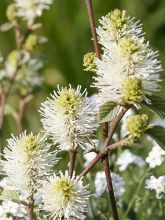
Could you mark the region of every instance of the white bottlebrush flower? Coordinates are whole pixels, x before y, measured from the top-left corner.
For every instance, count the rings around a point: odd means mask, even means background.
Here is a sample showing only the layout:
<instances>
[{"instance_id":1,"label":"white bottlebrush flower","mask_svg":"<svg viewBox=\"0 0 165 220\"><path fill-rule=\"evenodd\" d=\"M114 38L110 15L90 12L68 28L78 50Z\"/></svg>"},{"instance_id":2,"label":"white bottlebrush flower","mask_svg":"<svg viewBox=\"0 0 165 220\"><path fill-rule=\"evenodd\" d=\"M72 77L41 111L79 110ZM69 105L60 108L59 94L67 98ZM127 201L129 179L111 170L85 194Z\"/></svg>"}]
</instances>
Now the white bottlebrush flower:
<instances>
[{"instance_id":1,"label":"white bottlebrush flower","mask_svg":"<svg viewBox=\"0 0 165 220\"><path fill-rule=\"evenodd\" d=\"M16 5L17 9L17 16L23 17L26 20L30 22L34 22L32 21L37 17L41 16L44 9L49 9L50 5L52 4L53 0L15 0Z\"/></svg>"},{"instance_id":2,"label":"white bottlebrush flower","mask_svg":"<svg viewBox=\"0 0 165 220\"><path fill-rule=\"evenodd\" d=\"M145 97L145 95L150 95L154 92L158 91L160 86L159 85L160 79L159 72L161 71L161 67L160 63L157 59L158 53L151 50L148 41L146 44L143 37L136 33L141 33L141 29L137 29L137 23L135 23L135 27L131 28L127 22L124 25L124 30L130 29L131 31L126 32L122 31L122 33L118 40L114 40L112 36L114 31L112 25L107 25L104 18L104 20L102 28L100 25L99 30L100 42L103 47L103 54L101 60L99 59L96 60L96 76L94 77L95 81L93 84L94 87L98 88L100 97L104 102L109 101L120 101L124 99L129 103L133 104L137 102L141 102ZM108 26L108 31L106 35L110 37L104 37L107 30L104 26ZM116 31L120 33L120 29L117 24ZM115 21L120 23L120 19ZM129 32L132 34L127 34ZM132 24L133 26L133 19Z\"/></svg>"},{"instance_id":3,"label":"white bottlebrush flower","mask_svg":"<svg viewBox=\"0 0 165 220\"><path fill-rule=\"evenodd\" d=\"M100 24L100 25L97 29L97 33L99 37L99 41L101 45L103 45L106 49L108 46L110 41L117 41L123 37L140 37L143 35L142 32L142 26L139 21L135 21L135 18L131 18L127 13L125 10L119 11L121 10L116 9L115 10L109 13L105 16L104 16L99 20Z\"/></svg>"},{"instance_id":4,"label":"white bottlebrush flower","mask_svg":"<svg viewBox=\"0 0 165 220\"><path fill-rule=\"evenodd\" d=\"M144 160L141 157L134 154L127 149L123 151L119 156L116 162L116 163L119 167L119 170L122 171L126 170L126 169L128 166L129 165L134 163L135 164L140 167L143 167L145 164Z\"/></svg>"},{"instance_id":5,"label":"white bottlebrush flower","mask_svg":"<svg viewBox=\"0 0 165 220\"><path fill-rule=\"evenodd\" d=\"M87 93L85 89L82 93L79 85L75 91L70 85L69 88L59 88L58 86L58 91L53 93L50 98L48 98L45 102L41 104L40 112L42 117L41 122L42 120L43 127L48 136L50 136L55 143L59 143L62 150L71 149L75 148L80 145L84 150L84 145L92 134L97 128L97 116L96 118L97 110L97 105L95 101L95 97L87 97Z\"/></svg>"},{"instance_id":6,"label":"white bottlebrush flower","mask_svg":"<svg viewBox=\"0 0 165 220\"><path fill-rule=\"evenodd\" d=\"M157 178L153 176L151 176L149 180L148 178L145 183L146 183L146 188L153 190L157 191L156 192L156 195L157 199L161 199L163 194L165 195L165 176L161 176Z\"/></svg>"},{"instance_id":7,"label":"white bottlebrush flower","mask_svg":"<svg viewBox=\"0 0 165 220\"><path fill-rule=\"evenodd\" d=\"M8 139L8 144L4 151L4 160L1 160L1 164L5 173L7 177L6 178L8 185L14 187L20 194L26 198L34 194L38 187L38 181L47 176L50 175L52 166L54 165L57 160L56 157L56 152L49 152L50 145L46 143L46 138L39 135L41 134L35 135L31 133L27 135L25 131L17 137L12 136L12 138Z\"/></svg>"},{"instance_id":8,"label":"white bottlebrush flower","mask_svg":"<svg viewBox=\"0 0 165 220\"><path fill-rule=\"evenodd\" d=\"M153 51L149 48L148 44L144 44L143 39L138 40L136 39L131 39L123 38L117 43L111 43L110 41L111 48L105 50L101 60L97 59L96 63L97 69L95 79L93 86L98 88L100 97L104 102L109 100L114 101L120 101L123 97L123 93L128 93L132 98L137 98L140 103L145 96L146 95L150 95L154 92L158 91L160 87L159 86L160 79L159 72L161 71L161 67L160 63L157 59L158 53ZM127 91L125 88L125 84L126 85Z\"/></svg>"},{"instance_id":9,"label":"white bottlebrush flower","mask_svg":"<svg viewBox=\"0 0 165 220\"><path fill-rule=\"evenodd\" d=\"M153 167L160 166L162 164L165 159L165 150L164 150L160 147L159 146L156 142L152 141L153 142L153 146L151 151L149 153L147 159L146 157L146 162L148 163L150 168L155 168Z\"/></svg>"},{"instance_id":10,"label":"white bottlebrush flower","mask_svg":"<svg viewBox=\"0 0 165 220\"><path fill-rule=\"evenodd\" d=\"M106 189L107 186L105 176L105 172L101 171L100 171L96 173L95 182L94 181L96 190L95 195L97 197L98 197L102 195ZM116 197L123 195L124 191L125 193L125 187L124 189L125 182L123 178L117 174L116 173L112 173L111 175L113 187L114 189L115 196L118 196Z\"/></svg>"},{"instance_id":11,"label":"white bottlebrush flower","mask_svg":"<svg viewBox=\"0 0 165 220\"><path fill-rule=\"evenodd\" d=\"M82 220L85 219L85 215L84 215L87 211L87 206L89 198L90 195L88 189L87 191L88 186L83 186L82 181L83 180L78 180L78 178L74 175L70 178L67 171L66 170L65 175L60 172L59 176L55 175L51 177L46 181L43 181L43 187L41 190L41 194L44 202L43 209L51 213L53 217L53 219L61 219L65 218L69 220L70 217L74 217Z\"/></svg>"}]
</instances>

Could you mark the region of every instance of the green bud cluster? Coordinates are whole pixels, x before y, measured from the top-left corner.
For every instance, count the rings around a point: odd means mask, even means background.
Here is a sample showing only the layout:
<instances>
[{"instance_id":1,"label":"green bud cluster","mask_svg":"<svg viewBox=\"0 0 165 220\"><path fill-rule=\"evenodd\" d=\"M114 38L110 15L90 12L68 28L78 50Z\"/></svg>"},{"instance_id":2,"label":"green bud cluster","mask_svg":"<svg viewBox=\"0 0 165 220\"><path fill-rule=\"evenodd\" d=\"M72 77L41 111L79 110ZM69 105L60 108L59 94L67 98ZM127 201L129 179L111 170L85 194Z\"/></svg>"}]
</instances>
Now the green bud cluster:
<instances>
[{"instance_id":1,"label":"green bud cluster","mask_svg":"<svg viewBox=\"0 0 165 220\"><path fill-rule=\"evenodd\" d=\"M111 12L108 16L109 19L112 23L115 29L121 29L128 19L128 18L127 14L125 10L121 11L119 9L115 9L115 10Z\"/></svg>"},{"instance_id":2,"label":"green bud cluster","mask_svg":"<svg viewBox=\"0 0 165 220\"><path fill-rule=\"evenodd\" d=\"M16 6L13 2L13 4L11 4L7 7L6 14L7 17L9 21L14 22L16 21Z\"/></svg>"},{"instance_id":3,"label":"green bud cluster","mask_svg":"<svg viewBox=\"0 0 165 220\"><path fill-rule=\"evenodd\" d=\"M145 114L141 114L143 115L138 115L132 116L129 118L128 119L126 123L126 130L128 133L129 134L134 138L139 138L143 133L144 135L145 130L147 129L148 123L148 116Z\"/></svg>"},{"instance_id":4,"label":"green bud cluster","mask_svg":"<svg viewBox=\"0 0 165 220\"><path fill-rule=\"evenodd\" d=\"M88 71L96 72L96 54L92 52L85 54L84 57L83 62L83 66L86 68L83 70Z\"/></svg>"},{"instance_id":5,"label":"green bud cluster","mask_svg":"<svg viewBox=\"0 0 165 220\"><path fill-rule=\"evenodd\" d=\"M119 43L124 54L128 54L130 55L134 54L134 53L139 51L140 49L140 48L137 42L133 39L126 38L122 38Z\"/></svg>"},{"instance_id":6,"label":"green bud cluster","mask_svg":"<svg viewBox=\"0 0 165 220\"><path fill-rule=\"evenodd\" d=\"M122 92L123 98L125 103L129 104L133 104L138 103L142 101L144 96L144 91L142 83L142 81L136 77L132 76L130 77L126 80L124 82L122 88Z\"/></svg>"},{"instance_id":7,"label":"green bud cluster","mask_svg":"<svg viewBox=\"0 0 165 220\"><path fill-rule=\"evenodd\" d=\"M64 114L68 115L72 115L74 114L76 109L80 102L81 101L75 92L71 90L72 91L68 91L67 89L63 89L65 90L61 91L59 96L58 99L55 99L55 104L59 106L59 107L63 109L64 113Z\"/></svg>"},{"instance_id":8,"label":"green bud cluster","mask_svg":"<svg viewBox=\"0 0 165 220\"><path fill-rule=\"evenodd\" d=\"M34 50L38 43L38 37L36 35L33 34L29 35L29 36L25 42L24 47L25 50L32 51Z\"/></svg>"}]
</instances>

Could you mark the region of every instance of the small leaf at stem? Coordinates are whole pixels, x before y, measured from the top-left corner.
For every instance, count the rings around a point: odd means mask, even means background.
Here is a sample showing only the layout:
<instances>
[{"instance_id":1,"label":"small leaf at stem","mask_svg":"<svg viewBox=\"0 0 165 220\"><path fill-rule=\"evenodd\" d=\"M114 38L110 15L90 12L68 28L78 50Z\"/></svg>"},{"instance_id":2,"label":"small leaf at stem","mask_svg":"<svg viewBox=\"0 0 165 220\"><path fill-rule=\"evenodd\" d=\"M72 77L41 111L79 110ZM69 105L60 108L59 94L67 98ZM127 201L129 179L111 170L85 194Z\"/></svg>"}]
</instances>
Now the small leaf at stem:
<instances>
[{"instance_id":1,"label":"small leaf at stem","mask_svg":"<svg viewBox=\"0 0 165 220\"><path fill-rule=\"evenodd\" d=\"M0 196L0 200L19 200L19 196L18 195L15 191L4 189L1 194Z\"/></svg>"},{"instance_id":2,"label":"small leaf at stem","mask_svg":"<svg viewBox=\"0 0 165 220\"><path fill-rule=\"evenodd\" d=\"M13 107L11 105L7 104L6 103L5 108L4 114L7 115L11 115L14 111Z\"/></svg>"},{"instance_id":3,"label":"small leaf at stem","mask_svg":"<svg viewBox=\"0 0 165 220\"><path fill-rule=\"evenodd\" d=\"M148 101L149 100L148 102L145 100L141 103L150 109L155 113L159 115L160 117L165 118L165 99L160 98L162 97L154 96L147 96Z\"/></svg>"},{"instance_id":4,"label":"small leaf at stem","mask_svg":"<svg viewBox=\"0 0 165 220\"><path fill-rule=\"evenodd\" d=\"M100 107L99 112L99 121L100 123L104 123L112 120L116 113L117 113L118 107L117 107L115 102L108 101L110 102L107 102L103 105Z\"/></svg>"},{"instance_id":5,"label":"small leaf at stem","mask_svg":"<svg viewBox=\"0 0 165 220\"><path fill-rule=\"evenodd\" d=\"M155 125L151 127L146 130L146 134L148 135L156 141L164 151L165 149L165 128L157 125Z\"/></svg>"}]
</instances>

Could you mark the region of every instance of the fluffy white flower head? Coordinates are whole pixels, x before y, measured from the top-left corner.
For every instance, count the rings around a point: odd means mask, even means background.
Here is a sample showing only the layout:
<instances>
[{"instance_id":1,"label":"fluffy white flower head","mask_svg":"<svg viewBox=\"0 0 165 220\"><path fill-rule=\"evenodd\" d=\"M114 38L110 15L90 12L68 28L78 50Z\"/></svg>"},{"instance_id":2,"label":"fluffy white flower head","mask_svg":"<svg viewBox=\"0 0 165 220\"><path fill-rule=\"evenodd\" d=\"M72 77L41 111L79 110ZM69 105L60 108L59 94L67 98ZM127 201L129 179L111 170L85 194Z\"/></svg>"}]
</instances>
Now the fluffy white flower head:
<instances>
[{"instance_id":1,"label":"fluffy white flower head","mask_svg":"<svg viewBox=\"0 0 165 220\"><path fill-rule=\"evenodd\" d=\"M148 178L145 183L146 183L146 188L153 190L154 190L156 191L156 195L157 199L161 199L163 194L165 194L165 176L161 176L157 178L153 176L151 176L149 180Z\"/></svg>"},{"instance_id":2,"label":"fluffy white flower head","mask_svg":"<svg viewBox=\"0 0 165 220\"><path fill-rule=\"evenodd\" d=\"M89 138L96 129L98 125L96 120L97 106L93 97L89 98L87 96L86 90L82 92L79 85L75 91L70 85L69 88L61 88L61 90L58 86L58 91L53 93L50 98L48 98L45 102L41 104L40 112L42 117L42 122L44 130L53 140L54 142L58 142L60 144L60 148L63 150L76 148L78 146L84 147L84 143L86 143L86 138Z\"/></svg>"},{"instance_id":3,"label":"fluffy white flower head","mask_svg":"<svg viewBox=\"0 0 165 220\"><path fill-rule=\"evenodd\" d=\"M51 213L52 213L53 219L60 219L66 218L67 220L71 217L74 217L80 219L85 219L85 217L84 213L87 212L87 206L89 197L89 193L87 189L87 186L83 186L82 181L77 179L78 178L73 175L71 179L66 171L64 176L60 171L60 176L55 175L50 178L46 181L43 182L43 189L41 189L41 193L43 198L44 206L43 204L43 209Z\"/></svg>"},{"instance_id":4,"label":"fluffy white flower head","mask_svg":"<svg viewBox=\"0 0 165 220\"><path fill-rule=\"evenodd\" d=\"M123 100L131 104L138 103L142 101L145 97L145 95L150 95L154 92L159 91L159 84L160 80L159 72L161 71L161 67L160 63L157 59L158 53L153 51L149 47L149 43L144 43L144 38L137 34L141 32L141 29L138 31L136 22L134 28L130 28L130 25L126 22L124 25L124 30L130 29L127 31L122 31L122 34L117 34L118 37L114 39L111 35L113 34L114 30L113 25L106 25L109 28L105 28L105 23L102 21L102 27L100 26L98 30L98 33L100 37L100 43L103 47L102 59L97 59L96 62L97 69L94 83L93 84L94 87L98 88L100 96L104 102L109 100L118 102ZM117 30L120 32L120 24L122 24L122 17L121 19L121 23L120 19L115 21L119 24L115 24L116 29L115 34ZM105 37L105 32L108 36L110 37ZM123 14L121 17L125 15L122 13Z\"/></svg>"},{"instance_id":5,"label":"fluffy white flower head","mask_svg":"<svg viewBox=\"0 0 165 220\"><path fill-rule=\"evenodd\" d=\"M154 146L153 144L152 150L149 153L147 159L146 157L146 162L148 163L150 168L155 168L156 166L160 166L163 162L165 159L165 151L160 147L159 146L156 142L153 142Z\"/></svg>"},{"instance_id":6,"label":"fluffy white flower head","mask_svg":"<svg viewBox=\"0 0 165 220\"><path fill-rule=\"evenodd\" d=\"M4 156L5 160L1 161L3 168L7 176L6 179L9 186L12 186L18 191L26 198L34 194L38 187L37 182L43 178L51 173L51 167L55 164L56 160L56 153L49 152L50 145L45 142L46 141L45 137L41 137L39 134L35 135L31 132L28 136L25 132L16 137L12 136L12 138L8 139L8 144L7 148L5 148L4 152Z\"/></svg>"},{"instance_id":7,"label":"fluffy white flower head","mask_svg":"<svg viewBox=\"0 0 165 220\"><path fill-rule=\"evenodd\" d=\"M24 18L26 20L32 22L36 17L41 16L44 9L49 9L50 4L52 4L52 0L15 0L16 5L17 9L17 15Z\"/></svg>"}]
</instances>

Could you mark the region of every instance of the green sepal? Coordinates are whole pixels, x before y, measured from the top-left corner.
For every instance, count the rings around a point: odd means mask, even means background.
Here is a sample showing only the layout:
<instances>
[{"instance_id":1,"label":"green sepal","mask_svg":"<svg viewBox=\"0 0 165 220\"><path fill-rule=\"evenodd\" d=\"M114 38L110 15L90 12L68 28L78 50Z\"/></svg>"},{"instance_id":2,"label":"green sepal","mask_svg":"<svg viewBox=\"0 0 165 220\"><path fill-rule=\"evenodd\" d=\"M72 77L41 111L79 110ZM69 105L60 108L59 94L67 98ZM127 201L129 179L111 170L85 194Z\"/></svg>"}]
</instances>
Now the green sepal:
<instances>
[{"instance_id":1,"label":"green sepal","mask_svg":"<svg viewBox=\"0 0 165 220\"><path fill-rule=\"evenodd\" d=\"M165 150L165 128L161 126L156 125L149 127L145 132L145 133L155 140L162 149Z\"/></svg>"},{"instance_id":2,"label":"green sepal","mask_svg":"<svg viewBox=\"0 0 165 220\"><path fill-rule=\"evenodd\" d=\"M7 115L12 115L14 111L13 107L11 105L7 104L5 106L4 114Z\"/></svg>"},{"instance_id":3,"label":"green sepal","mask_svg":"<svg viewBox=\"0 0 165 220\"><path fill-rule=\"evenodd\" d=\"M15 200L15 201L19 200L19 196L16 192L12 190L5 189L1 192L0 199L1 200Z\"/></svg>"},{"instance_id":4,"label":"green sepal","mask_svg":"<svg viewBox=\"0 0 165 220\"><path fill-rule=\"evenodd\" d=\"M158 114L161 118L165 118L165 99L160 98L162 97L156 96L146 96L147 100L148 98L148 103L145 99L142 103L144 105L154 112L154 113Z\"/></svg>"},{"instance_id":5,"label":"green sepal","mask_svg":"<svg viewBox=\"0 0 165 220\"><path fill-rule=\"evenodd\" d=\"M118 109L118 107L117 107L115 102L114 102L108 101L110 102L107 102L100 107L99 112L98 119L99 117L99 122L102 123L108 122L112 120L116 114Z\"/></svg>"}]
</instances>

